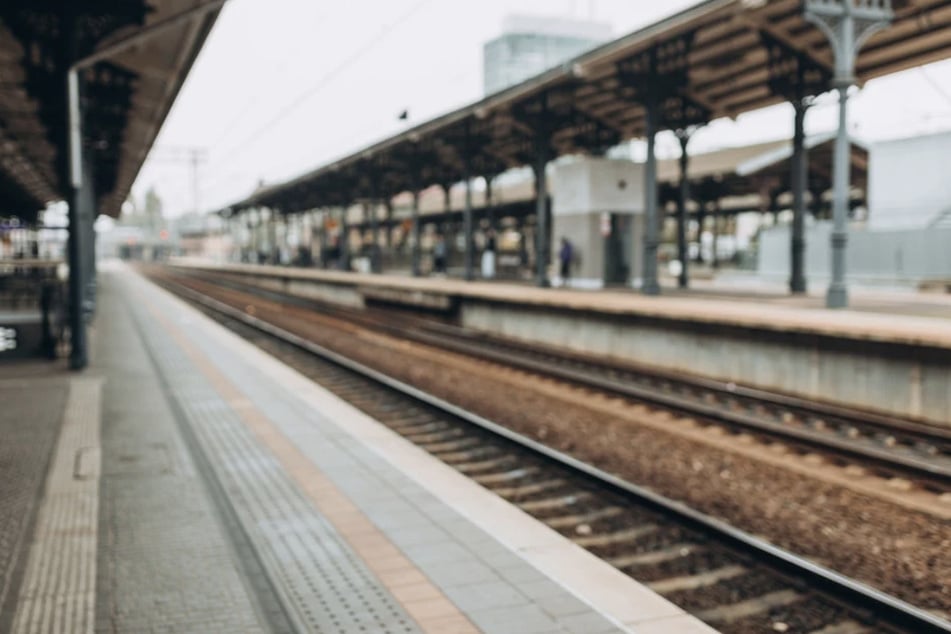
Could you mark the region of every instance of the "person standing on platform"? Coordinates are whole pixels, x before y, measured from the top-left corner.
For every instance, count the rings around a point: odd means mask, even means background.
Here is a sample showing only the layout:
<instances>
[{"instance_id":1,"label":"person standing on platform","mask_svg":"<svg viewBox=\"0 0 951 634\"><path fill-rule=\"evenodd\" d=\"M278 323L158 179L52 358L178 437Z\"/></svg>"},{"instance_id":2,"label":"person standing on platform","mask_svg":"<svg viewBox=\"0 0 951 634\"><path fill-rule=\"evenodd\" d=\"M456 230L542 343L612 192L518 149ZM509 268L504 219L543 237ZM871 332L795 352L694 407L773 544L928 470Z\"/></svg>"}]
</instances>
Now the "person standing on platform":
<instances>
[{"instance_id":1,"label":"person standing on platform","mask_svg":"<svg viewBox=\"0 0 951 634\"><path fill-rule=\"evenodd\" d=\"M483 279L493 279L495 275L496 261L496 239L494 230L490 228L486 234L485 246L482 254L481 263L481 271Z\"/></svg>"},{"instance_id":2,"label":"person standing on platform","mask_svg":"<svg viewBox=\"0 0 951 634\"><path fill-rule=\"evenodd\" d=\"M438 234L433 249L433 271L438 274L445 274L446 272L447 247L445 238L442 234Z\"/></svg>"},{"instance_id":3,"label":"person standing on platform","mask_svg":"<svg viewBox=\"0 0 951 634\"><path fill-rule=\"evenodd\" d=\"M566 236L561 238L561 247L559 252L560 272L560 276L562 280L562 286L568 286L570 282L571 268L573 257L573 246Z\"/></svg>"}]
</instances>

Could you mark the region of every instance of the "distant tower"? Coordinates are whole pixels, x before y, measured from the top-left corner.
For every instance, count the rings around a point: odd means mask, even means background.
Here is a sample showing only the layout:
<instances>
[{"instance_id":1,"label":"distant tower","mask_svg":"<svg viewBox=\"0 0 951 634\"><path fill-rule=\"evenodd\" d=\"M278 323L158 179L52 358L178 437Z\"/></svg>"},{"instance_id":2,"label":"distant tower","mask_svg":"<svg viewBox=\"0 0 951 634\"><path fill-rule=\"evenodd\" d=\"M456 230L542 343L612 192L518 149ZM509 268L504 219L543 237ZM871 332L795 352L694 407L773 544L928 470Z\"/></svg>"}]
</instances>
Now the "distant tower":
<instances>
[{"instance_id":1,"label":"distant tower","mask_svg":"<svg viewBox=\"0 0 951 634\"><path fill-rule=\"evenodd\" d=\"M570 59L610 39L612 34L610 25L602 23L567 19L513 15L503 20L503 34L484 45L483 65L484 71L484 93L488 95L523 81Z\"/></svg>"}]
</instances>

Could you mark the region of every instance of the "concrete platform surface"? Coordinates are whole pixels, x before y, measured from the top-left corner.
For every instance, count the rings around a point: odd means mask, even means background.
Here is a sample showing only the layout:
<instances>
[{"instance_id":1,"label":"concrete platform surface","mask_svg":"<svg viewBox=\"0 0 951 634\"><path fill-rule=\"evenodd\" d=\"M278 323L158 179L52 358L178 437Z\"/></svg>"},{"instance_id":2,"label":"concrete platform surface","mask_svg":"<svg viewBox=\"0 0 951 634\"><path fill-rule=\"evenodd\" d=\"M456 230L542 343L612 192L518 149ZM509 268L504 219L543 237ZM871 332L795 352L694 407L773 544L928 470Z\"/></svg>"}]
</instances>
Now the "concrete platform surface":
<instances>
[{"instance_id":1,"label":"concrete platform surface","mask_svg":"<svg viewBox=\"0 0 951 634\"><path fill-rule=\"evenodd\" d=\"M826 310L820 293L792 298L774 288L722 288L709 284L688 292L667 289L659 297L645 297L633 289L583 290L568 288L544 289L521 283L476 281L472 282L446 278L414 278L405 276L375 275L260 265L230 264L221 265L181 258L172 265L281 279L290 282L316 282L356 288L365 294L379 294L384 291L423 294L436 298L447 296L541 308L545 307L713 325L747 328L769 332L798 333L836 337L848 340L918 345L951 350L951 298L942 295L877 291L853 291L852 310Z\"/></svg>"},{"instance_id":2,"label":"concrete platform surface","mask_svg":"<svg viewBox=\"0 0 951 634\"><path fill-rule=\"evenodd\" d=\"M294 371L120 265L112 265L100 275L100 303L92 368L81 376L62 378L57 399L44 398L50 419L60 419L61 432L55 450L47 440L48 474L22 576L12 605L12 632L469 632L504 633L713 632L708 627L411 444Z\"/></svg>"}]
</instances>

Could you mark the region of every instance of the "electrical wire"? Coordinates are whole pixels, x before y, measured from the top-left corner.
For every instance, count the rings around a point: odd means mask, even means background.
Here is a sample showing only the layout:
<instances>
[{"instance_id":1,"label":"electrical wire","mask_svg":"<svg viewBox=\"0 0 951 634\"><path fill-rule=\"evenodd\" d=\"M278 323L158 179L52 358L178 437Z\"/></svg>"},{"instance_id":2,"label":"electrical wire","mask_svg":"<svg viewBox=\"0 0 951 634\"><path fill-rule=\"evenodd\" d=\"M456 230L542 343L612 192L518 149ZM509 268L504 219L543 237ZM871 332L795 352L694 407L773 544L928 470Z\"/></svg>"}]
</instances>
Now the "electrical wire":
<instances>
[{"instance_id":1,"label":"electrical wire","mask_svg":"<svg viewBox=\"0 0 951 634\"><path fill-rule=\"evenodd\" d=\"M245 102L244 106L237 115L232 118L219 135L215 138L209 147L218 147L231 133L234 129L260 100L260 93L256 93L251 99ZM298 41L286 56L288 58L297 58L303 47L303 42ZM276 79L283 79L287 74L289 67L286 63L277 74ZM329 14L322 14L315 20L323 26L326 22ZM271 81L276 80L272 76Z\"/></svg>"},{"instance_id":2,"label":"electrical wire","mask_svg":"<svg viewBox=\"0 0 951 634\"><path fill-rule=\"evenodd\" d=\"M951 106L951 93L948 93L943 86L941 86L927 71L924 66L918 68L920 73L937 93L946 101L949 106Z\"/></svg>"},{"instance_id":3,"label":"electrical wire","mask_svg":"<svg viewBox=\"0 0 951 634\"><path fill-rule=\"evenodd\" d=\"M417 14L425 5L430 4L433 0L420 0L408 11L393 22L382 27L376 35L327 73L321 77L311 86L283 108L263 125L225 152L223 158L216 164L219 166L232 160L238 155L240 150L248 146L269 130L279 123L291 113L317 94L334 78L370 52L389 36L393 34L394 30Z\"/></svg>"}]
</instances>

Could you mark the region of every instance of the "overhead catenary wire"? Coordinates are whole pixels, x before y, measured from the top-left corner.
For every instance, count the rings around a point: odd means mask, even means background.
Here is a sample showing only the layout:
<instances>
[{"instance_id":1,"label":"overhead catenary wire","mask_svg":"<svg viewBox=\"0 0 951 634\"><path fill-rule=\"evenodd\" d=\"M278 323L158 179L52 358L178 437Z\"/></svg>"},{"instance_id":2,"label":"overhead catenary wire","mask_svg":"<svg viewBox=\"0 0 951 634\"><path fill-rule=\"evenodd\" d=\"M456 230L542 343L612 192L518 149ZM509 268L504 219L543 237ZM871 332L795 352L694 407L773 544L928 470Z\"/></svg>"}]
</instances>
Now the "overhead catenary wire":
<instances>
[{"instance_id":1,"label":"overhead catenary wire","mask_svg":"<svg viewBox=\"0 0 951 634\"><path fill-rule=\"evenodd\" d=\"M254 106L260 102L260 98L261 92L255 94L252 98L245 102L244 106L226 125L210 145L210 147L218 147L234 130L240 122L244 119ZM289 59L297 58L303 47L303 41L297 41L295 45L285 57ZM272 80L284 78L289 68L287 64L284 64ZM322 14L315 20L323 25L328 14Z\"/></svg>"},{"instance_id":2,"label":"overhead catenary wire","mask_svg":"<svg viewBox=\"0 0 951 634\"><path fill-rule=\"evenodd\" d=\"M927 72L927 68L923 66L918 68L920 73L934 90L942 97L949 107L951 107L951 94Z\"/></svg>"},{"instance_id":3,"label":"overhead catenary wire","mask_svg":"<svg viewBox=\"0 0 951 634\"><path fill-rule=\"evenodd\" d=\"M239 142L222 153L222 159L216 163L216 167L226 164L238 155L240 151L255 141L294 111L325 88L327 84L378 46L400 26L416 15L424 7L433 0L420 0L394 21L383 26L361 47L357 49L328 72L323 75L306 90L285 106L278 113Z\"/></svg>"}]
</instances>

